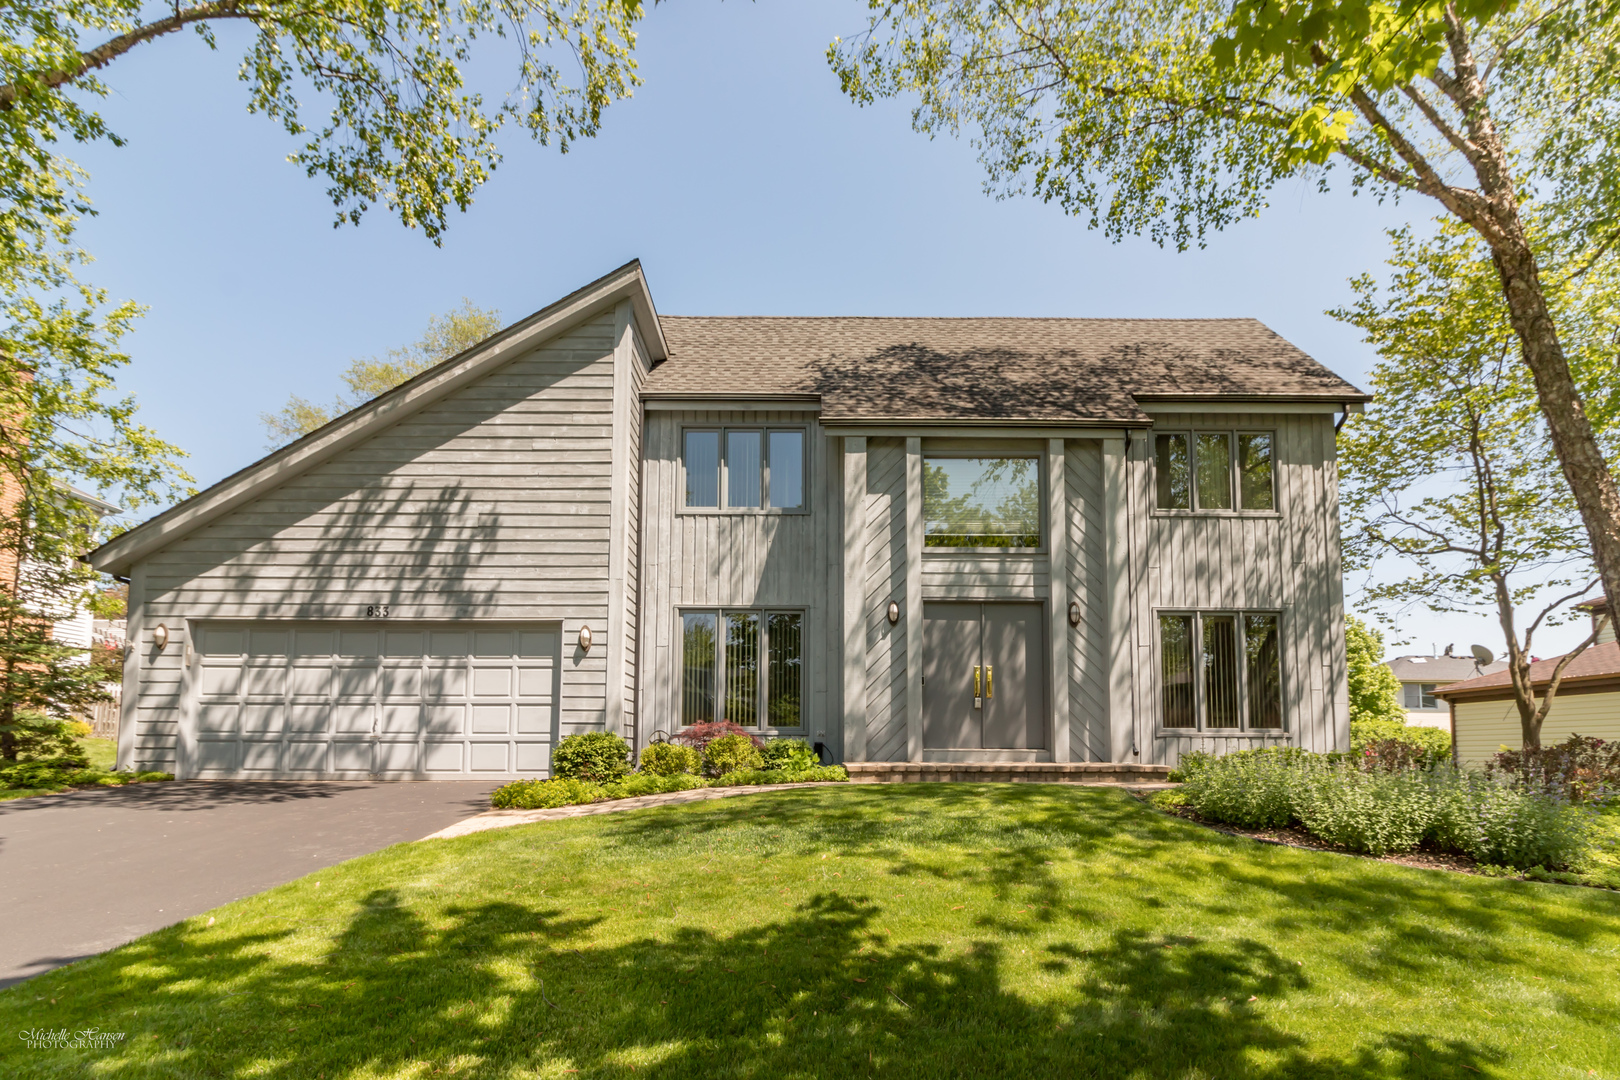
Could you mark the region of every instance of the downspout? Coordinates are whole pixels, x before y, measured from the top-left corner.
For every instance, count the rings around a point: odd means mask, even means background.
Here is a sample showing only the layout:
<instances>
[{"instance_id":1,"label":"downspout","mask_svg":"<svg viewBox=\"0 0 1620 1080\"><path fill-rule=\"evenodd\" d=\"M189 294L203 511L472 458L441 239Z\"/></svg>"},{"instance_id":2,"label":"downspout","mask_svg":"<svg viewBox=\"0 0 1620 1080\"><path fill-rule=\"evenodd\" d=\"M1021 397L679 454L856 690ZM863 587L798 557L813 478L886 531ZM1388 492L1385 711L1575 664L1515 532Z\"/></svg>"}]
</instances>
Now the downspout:
<instances>
[{"instance_id":1,"label":"downspout","mask_svg":"<svg viewBox=\"0 0 1620 1080\"><path fill-rule=\"evenodd\" d=\"M1132 673L1133 756L1140 762L1141 706L1140 679L1136 677L1139 650L1135 640L1138 629L1136 622L1134 555L1134 486L1131 482L1131 431L1128 427L1125 431L1125 458L1127 515L1127 534L1126 539L1128 584L1127 591L1130 607L1128 646L1130 650L1130 661Z\"/></svg>"},{"instance_id":2,"label":"downspout","mask_svg":"<svg viewBox=\"0 0 1620 1080\"><path fill-rule=\"evenodd\" d=\"M1341 408L1340 416L1334 425L1335 434L1337 435L1350 415L1350 410L1348 404L1344 403Z\"/></svg>"}]
</instances>

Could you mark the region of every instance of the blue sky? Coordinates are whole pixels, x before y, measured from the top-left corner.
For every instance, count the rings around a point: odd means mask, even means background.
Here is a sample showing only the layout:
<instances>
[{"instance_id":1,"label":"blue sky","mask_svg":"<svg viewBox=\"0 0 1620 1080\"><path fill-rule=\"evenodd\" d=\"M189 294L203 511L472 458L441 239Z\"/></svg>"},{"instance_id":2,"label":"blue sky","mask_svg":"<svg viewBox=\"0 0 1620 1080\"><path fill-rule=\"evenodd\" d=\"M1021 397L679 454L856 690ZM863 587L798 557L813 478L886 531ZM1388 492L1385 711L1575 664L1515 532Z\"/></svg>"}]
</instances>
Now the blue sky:
<instances>
[{"instance_id":1,"label":"blue sky","mask_svg":"<svg viewBox=\"0 0 1620 1080\"><path fill-rule=\"evenodd\" d=\"M1361 384L1374 357L1356 333L1323 313L1349 300L1348 277L1381 266L1385 228L1431 214L1419 200L1385 205L1297 182L1276 190L1269 212L1213 238L1206 250L1177 254L1138 239L1115 245L1056 208L1026 199L998 201L982 193L982 172L967 141L930 140L911 131L905 102L859 110L842 97L823 57L829 40L863 28L863 5L843 0L675 1L658 5L642 25L637 53L646 85L607 112L604 133L563 156L507 133L504 163L438 248L377 210L360 226L335 229L323 186L284 161L294 143L272 121L249 115L235 69L247 39L240 28L223 28L217 53L187 34L142 46L105 73L113 92L102 110L129 146L80 149L100 216L84 225L79 239L98 259L89 276L112 292L151 307L129 346L135 363L121 382L138 395L146 423L191 453L190 470L207 485L264 453L260 413L278 408L290 393L327 401L347 360L416 339L428 316L467 297L513 321L634 256L642 260L662 313L1257 317L1341 375ZM1414 613L1400 620L1403 638L1500 646L1491 623Z\"/></svg>"}]
</instances>

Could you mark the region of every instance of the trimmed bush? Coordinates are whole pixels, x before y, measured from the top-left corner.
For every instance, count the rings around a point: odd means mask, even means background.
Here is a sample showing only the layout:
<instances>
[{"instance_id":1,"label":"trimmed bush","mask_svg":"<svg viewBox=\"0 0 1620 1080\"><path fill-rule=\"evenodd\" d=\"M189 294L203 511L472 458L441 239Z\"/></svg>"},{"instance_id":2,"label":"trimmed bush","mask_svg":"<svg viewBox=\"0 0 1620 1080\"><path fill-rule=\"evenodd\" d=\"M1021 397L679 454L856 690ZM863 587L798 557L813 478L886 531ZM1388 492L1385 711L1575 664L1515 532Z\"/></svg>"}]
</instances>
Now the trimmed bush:
<instances>
[{"instance_id":1,"label":"trimmed bush","mask_svg":"<svg viewBox=\"0 0 1620 1080\"><path fill-rule=\"evenodd\" d=\"M1449 731L1391 720L1351 720L1351 753L1360 755L1370 743L1388 740L1394 740L1412 745L1426 752L1432 761L1449 760L1451 755L1451 740Z\"/></svg>"},{"instance_id":2,"label":"trimmed bush","mask_svg":"<svg viewBox=\"0 0 1620 1080\"><path fill-rule=\"evenodd\" d=\"M801 769L793 770L768 768L738 770L727 774L720 780L710 786L754 786L814 782L843 782L848 780L847 770L840 766L811 766Z\"/></svg>"},{"instance_id":3,"label":"trimmed bush","mask_svg":"<svg viewBox=\"0 0 1620 1080\"><path fill-rule=\"evenodd\" d=\"M1238 752L1217 759L1206 755L1189 755L1183 759L1183 770L1188 777L1183 788L1189 802L1206 819L1252 828L1272 828L1286 826L1293 818L1294 789L1305 752L1291 748L1268 748Z\"/></svg>"},{"instance_id":4,"label":"trimmed bush","mask_svg":"<svg viewBox=\"0 0 1620 1080\"><path fill-rule=\"evenodd\" d=\"M792 771L801 771L819 766L819 760L809 743L801 739L773 739L768 741L761 752L765 768Z\"/></svg>"},{"instance_id":5,"label":"trimmed bush","mask_svg":"<svg viewBox=\"0 0 1620 1080\"><path fill-rule=\"evenodd\" d=\"M762 754L751 737L744 733L723 735L710 741L703 752L704 772L711 777L722 777L739 770L762 769L764 764Z\"/></svg>"},{"instance_id":6,"label":"trimmed bush","mask_svg":"<svg viewBox=\"0 0 1620 1080\"><path fill-rule=\"evenodd\" d=\"M682 791L709 786L702 777L686 774L662 775L638 772L612 784L606 785L601 789L603 798L614 799Z\"/></svg>"},{"instance_id":7,"label":"trimmed bush","mask_svg":"<svg viewBox=\"0 0 1620 1080\"><path fill-rule=\"evenodd\" d=\"M491 794L491 807L498 809L547 809L592 802L603 797L600 786L569 778L546 780L518 780L500 787Z\"/></svg>"},{"instance_id":8,"label":"trimmed bush","mask_svg":"<svg viewBox=\"0 0 1620 1080\"><path fill-rule=\"evenodd\" d=\"M639 764L641 773L659 776L673 776L685 774L696 774L702 769L702 755L692 747L673 743L653 743L642 751Z\"/></svg>"},{"instance_id":9,"label":"trimmed bush","mask_svg":"<svg viewBox=\"0 0 1620 1080\"><path fill-rule=\"evenodd\" d=\"M629 774L629 746L619 735L603 732L592 732L567 736L560 741L553 754L552 774L556 779L572 779L598 784L609 783Z\"/></svg>"}]
</instances>

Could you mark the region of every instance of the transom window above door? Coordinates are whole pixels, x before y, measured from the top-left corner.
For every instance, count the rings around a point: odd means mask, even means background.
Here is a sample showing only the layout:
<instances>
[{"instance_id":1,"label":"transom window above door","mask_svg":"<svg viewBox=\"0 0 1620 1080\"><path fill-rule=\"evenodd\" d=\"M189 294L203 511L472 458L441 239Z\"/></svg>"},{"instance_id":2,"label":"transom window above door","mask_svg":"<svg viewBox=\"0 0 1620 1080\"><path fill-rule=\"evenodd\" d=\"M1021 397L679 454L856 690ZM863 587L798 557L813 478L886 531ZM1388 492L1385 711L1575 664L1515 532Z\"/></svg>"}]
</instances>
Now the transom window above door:
<instances>
[{"instance_id":1,"label":"transom window above door","mask_svg":"<svg viewBox=\"0 0 1620 1080\"><path fill-rule=\"evenodd\" d=\"M712 609L681 612L682 643L681 725L728 720L746 728L795 729L803 727L803 612L776 611Z\"/></svg>"},{"instance_id":2,"label":"transom window above door","mask_svg":"<svg viewBox=\"0 0 1620 1080\"><path fill-rule=\"evenodd\" d=\"M1040 476L1039 458L1033 456L927 455L923 459L923 495L924 547L1028 549L1041 547Z\"/></svg>"},{"instance_id":3,"label":"transom window above door","mask_svg":"<svg viewBox=\"0 0 1620 1080\"><path fill-rule=\"evenodd\" d=\"M801 428L731 428L687 429L684 433L685 508L744 512L805 510L805 430Z\"/></svg>"},{"instance_id":4,"label":"transom window above door","mask_svg":"<svg viewBox=\"0 0 1620 1080\"><path fill-rule=\"evenodd\" d=\"M1156 509L1215 512L1274 511L1276 507L1274 487L1274 434L1269 432L1189 431L1156 433L1155 441Z\"/></svg>"},{"instance_id":5,"label":"transom window above door","mask_svg":"<svg viewBox=\"0 0 1620 1080\"><path fill-rule=\"evenodd\" d=\"M1163 728L1226 731L1279 731L1284 728L1279 617L1275 612L1198 612L1159 614L1159 653L1161 680L1161 724Z\"/></svg>"}]
</instances>

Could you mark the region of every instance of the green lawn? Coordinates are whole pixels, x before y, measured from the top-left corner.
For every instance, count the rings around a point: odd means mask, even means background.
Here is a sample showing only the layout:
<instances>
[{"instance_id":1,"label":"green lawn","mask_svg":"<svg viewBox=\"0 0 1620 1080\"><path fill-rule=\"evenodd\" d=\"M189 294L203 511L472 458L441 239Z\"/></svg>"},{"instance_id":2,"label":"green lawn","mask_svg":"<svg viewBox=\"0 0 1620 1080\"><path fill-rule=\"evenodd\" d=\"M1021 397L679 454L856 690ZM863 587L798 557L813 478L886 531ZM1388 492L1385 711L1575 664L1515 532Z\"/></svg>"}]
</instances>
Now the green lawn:
<instances>
[{"instance_id":1,"label":"green lawn","mask_svg":"<svg viewBox=\"0 0 1620 1080\"><path fill-rule=\"evenodd\" d=\"M92 768L108 771L114 770L117 750L116 740L111 739L84 737L75 740L84 751ZM0 785L0 801L55 793L62 789L53 787L31 788L14 788Z\"/></svg>"},{"instance_id":2,"label":"green lawn","mask_svg":"<svg viewBox=\"0 0 1620 1080\"><path fill-rule=\"evenodd\" d=\"M1158 814L1116 790L938 784L803 789L529 826L397 847L329 869L0 993L0 1074L18 1077L643 1077L1348 1077L1620 1077L1620 893L1453 874L1258 844ZM128 1034L114 1051L26 1050L15 1035L24 1029L91 1028Z\"/></svg>"}]
</instances>

